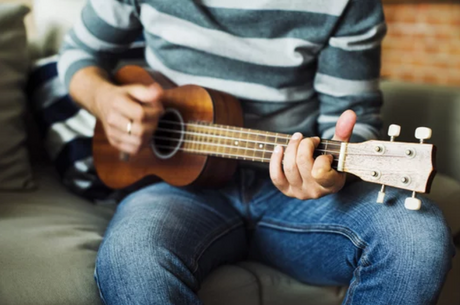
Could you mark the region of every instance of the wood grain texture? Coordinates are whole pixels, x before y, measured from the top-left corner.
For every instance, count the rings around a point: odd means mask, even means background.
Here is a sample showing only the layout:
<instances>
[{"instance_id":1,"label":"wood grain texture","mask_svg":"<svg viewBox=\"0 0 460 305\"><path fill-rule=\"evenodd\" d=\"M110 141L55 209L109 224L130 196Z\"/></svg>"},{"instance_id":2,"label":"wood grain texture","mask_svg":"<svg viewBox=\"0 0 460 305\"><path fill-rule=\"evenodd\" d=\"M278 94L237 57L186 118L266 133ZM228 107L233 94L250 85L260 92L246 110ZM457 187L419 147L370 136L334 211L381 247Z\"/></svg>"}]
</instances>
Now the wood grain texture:
<instances>
[{"instance_id":1,"label":"wood grain texture","mask_svg":"<svg viewBox=\"0 0 460 305\"><path fill-rule=\"evenodd\" d=\"M368 141L361 143L349 143L346 152L344 167L344 171L355 175L366 181L418 192L423 193L428 193L433 179L436 172L435 167L435 146L431 144L408 143L402 142Z\"/></svg>"},{"instance_id":2,"label":"wood grain texture","mask_svg":"<svg viewBox=\"0 0 460 305\"><path fill-rule=\"evenodd\" d=\"M152 152L151 147L145 147L136 155L130 157L128 162L122 161L119 152L111 146L106 136L101 123L97 122L93 139L93 154L95 167L100 178L107 186L117 189L129 186L146 177L158 177L172 185L179 186L189 185L193 183L200 185L212 186L221 185L233 174L237 163L196 154L190 154L179 151L169 159L159 159ZM175 109L181 114L185 122L193 122L197 121L212 123L242 125L242 117L240 105L235 99L225 94L191 85L166 90L161 100L165 109ZM150 75L140 67L126 66L119 71L116 76L116 81L122 84L139 83L147 85L154 82Z\"/></svg>"}]
</instances>

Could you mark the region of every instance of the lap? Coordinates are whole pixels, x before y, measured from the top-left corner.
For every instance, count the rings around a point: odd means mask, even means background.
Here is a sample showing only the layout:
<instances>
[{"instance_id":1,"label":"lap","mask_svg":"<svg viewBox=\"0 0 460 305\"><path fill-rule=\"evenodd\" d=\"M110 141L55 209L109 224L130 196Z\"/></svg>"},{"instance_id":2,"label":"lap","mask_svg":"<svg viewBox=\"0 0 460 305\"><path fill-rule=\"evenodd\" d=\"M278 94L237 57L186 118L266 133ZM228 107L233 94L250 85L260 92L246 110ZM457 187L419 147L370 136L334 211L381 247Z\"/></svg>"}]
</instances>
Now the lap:
<instances>
[{"instance_id":1,"label":"lap","mask_svg":"<svg viewBox=\"0 0 460 305\"><path fill-rule=\"evenodd\" d=\"M404 208L405 197L411 196L410 192L393 189L387 191L386 201L384 205L375 203L380 186L359 182L346 186L341 192L313 200L303 201L286 197L268 184L259 197L254 199L253 212L258 220L254 231L250 254L252 258L273 266L303 281L326 285L348 284L353 276L354 270L360 265L370 265L386 256L393 257L408 255L411 251L424 255L431 251L433 256L437 255L444 260L450 251L450 235L441 212L434 203L426 199L422 199L422 209L418 211L409 211Z\"/></svg>"},{"instance_id":2,"label":"lap","mask_svg":"<svg viewBox=\"0 0 460 305\"><path fill-rule=\"evenodd\" d=\"M145 255L152 259L166 253L173 254L185 264L190 271L201 279L212 269L217 265L227 262L233 262L242 258L247 250L247 243L243 219L230 202L232 198L219 191L211 190L199 190L188 188L178 188L170 186L165 183L158 183L132 194L121 202L108 228L101 248L105 248L106 253L123 253L127 258L132 259L134 254L139 259ZM104 260L108 259L106 255Z\"/></svg>"},{"instance_id":3,"label":"lap","mask_svg":"<svg viewBox=\"0 0 460 305\"><path fill-rule=\"evenodd\" d=\"M432 280L445 276L451 254L450 236L441 213L434 203L424 199L421 211L405 211L404 200L410 193L392 189L388 191L385 206L375 203L379 186L362 183L351 184L338 193L315 200L302 201L284 196L268 181L255 183L262 186L252 199L243 190L251 186L239 181L239 187L234 185L222 190L204 190L172 187L164 183L156 184L131 195L121 203L110 225L98 256L97 270L105 286L101 291L119 291L128 287L141 287L138 274L142 274L146 288L152 281L161 275L165 281L175 282L175 277L180 278L181 282L194 291L198 290L199 284L210 271L219 265L245 259L249 253L250 258L274 267L304 282L325 285L348 285L366 290L365 285L352 285L361 281L373 282L383 280L392 281L393 287L403 287L413 277L419 279L419 283L437 289L442 280ZM110 283L126 283L113 290ZM374 290L376 295L382 291Z\"/></svg>"}]
</instances>

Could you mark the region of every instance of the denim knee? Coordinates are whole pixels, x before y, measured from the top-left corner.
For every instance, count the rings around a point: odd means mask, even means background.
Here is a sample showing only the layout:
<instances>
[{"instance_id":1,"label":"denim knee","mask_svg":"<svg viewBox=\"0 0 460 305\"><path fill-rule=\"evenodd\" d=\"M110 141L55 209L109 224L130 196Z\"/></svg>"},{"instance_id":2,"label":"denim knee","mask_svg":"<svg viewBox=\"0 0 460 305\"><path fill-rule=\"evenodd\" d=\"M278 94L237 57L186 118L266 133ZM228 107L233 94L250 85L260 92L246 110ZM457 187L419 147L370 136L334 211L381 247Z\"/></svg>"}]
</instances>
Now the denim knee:
<instances>
[{"instance_id":1,"label":"denim knee","mask_svg":"<svg viewBox=\"0 0 460 305\"><path fill-rule=\"evenodd\" d=\"M177 298L179 290L187 289L191 292L196 291L199 285L189 267L172 251L158 244L141 242L134 236L124 239L112 234L112 237L104 241L99 251L96 263L95 277L103 300L108 304L129 304L131 295L138 299L150 300L145 304L167 304L166 299Z\"/></svg>"},{"instance_id":2,"label":"denim knee","mask_svg":"<svg viewBox=\"0 0 460 305\"><path fill-rule=\"evenodd\" d=\"M374 214L370 235L372 234L367 252L369 260L374 263L388 263L393 265L392 272L400 272L400 277L404 276L411 281L423 285L441 285L451 267L452 258L455 252L450 231L440 209L436 204L426 198L422 198L422 209L418 211L410 211L403 209L405 196L397 196L398 200L391 206L384 207Z\"/></svg>"}]
</instances>

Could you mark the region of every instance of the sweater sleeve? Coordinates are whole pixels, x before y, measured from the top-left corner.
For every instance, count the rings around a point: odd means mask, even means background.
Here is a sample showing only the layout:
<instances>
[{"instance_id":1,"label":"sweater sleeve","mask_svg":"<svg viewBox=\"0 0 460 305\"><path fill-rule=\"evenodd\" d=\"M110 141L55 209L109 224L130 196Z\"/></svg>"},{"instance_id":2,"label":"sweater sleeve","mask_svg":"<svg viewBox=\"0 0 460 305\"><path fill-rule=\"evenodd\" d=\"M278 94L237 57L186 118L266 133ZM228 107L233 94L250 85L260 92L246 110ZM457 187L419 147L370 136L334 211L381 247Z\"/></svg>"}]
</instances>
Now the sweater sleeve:
<instances>
[{"instance_id":1,"label":"sweater sleeve","mask_svg":"<svg viewBox=\"0 0 460 305\"><path fill-rule=\"evenodd\" d=\"M320 103L320 114L318 118L318 124L319 132L322 138L332 138L335 131L335 125L341 113L348 109L354 110L358 116L358 120L353 131L351 141L356 142L371 139L378 137L382 124L380 113L383 98L379 86L381 59L381 43L386 33L386 27L381 0L351 0L341 18L326 47L321 51L318 61L318 67L314 84Z\"/></svg>"},{"instance_id":2,"label":"sweater sleeve","mask_svg":"<svg viewBox=\"0 0 460 305\"><path fill-rule=\"evenodd\" d=\"M109 72L114 68L118 60L119 54L124 51L141 35L142 29L138 16L138 11L134 2L129 0L89 0L81 12L80 17L70 32L66 35L60 54L58 65L58 70L61 81L68 87L72 78L77 71L89 66L95 66L100 67Z\"/></svg>"}]
</instances>

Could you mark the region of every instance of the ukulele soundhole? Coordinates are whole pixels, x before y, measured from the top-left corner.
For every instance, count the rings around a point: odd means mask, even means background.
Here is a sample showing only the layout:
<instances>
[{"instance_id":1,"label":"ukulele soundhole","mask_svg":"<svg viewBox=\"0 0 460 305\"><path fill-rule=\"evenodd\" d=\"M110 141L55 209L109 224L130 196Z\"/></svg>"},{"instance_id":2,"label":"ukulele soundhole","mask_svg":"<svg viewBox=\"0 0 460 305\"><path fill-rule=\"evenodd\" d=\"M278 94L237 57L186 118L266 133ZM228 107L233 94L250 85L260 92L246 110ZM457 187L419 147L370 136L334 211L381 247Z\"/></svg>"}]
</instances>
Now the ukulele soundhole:
<instances>
[{"instance_id":1,"label":"ukulele soundhole","mask_svg":"<svg viewBox=\"0 0 460 305\"><path fill-rule=\"evenodd\" d=\"M151 147L156 157L162 159L166 159L170 158L175 155L180 148L182 144L184 135L184 123L183 119L181 115L177 110L173 109L166 109L164 114L159 121L157 129L154 134L152 138Z\"/></svg>"}]
</instances>

